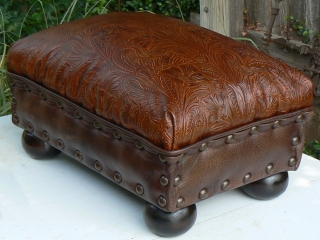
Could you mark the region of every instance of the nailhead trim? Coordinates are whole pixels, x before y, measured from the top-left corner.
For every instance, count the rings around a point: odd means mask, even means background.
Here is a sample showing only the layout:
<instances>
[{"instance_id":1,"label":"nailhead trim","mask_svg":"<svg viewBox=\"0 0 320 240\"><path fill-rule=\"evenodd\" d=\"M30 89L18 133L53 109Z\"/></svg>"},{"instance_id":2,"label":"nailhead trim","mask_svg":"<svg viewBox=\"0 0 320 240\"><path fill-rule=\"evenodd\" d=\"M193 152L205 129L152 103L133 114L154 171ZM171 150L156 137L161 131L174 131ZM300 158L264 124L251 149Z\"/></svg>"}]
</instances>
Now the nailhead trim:
<instances>
[{"instance_id":1,"label":"nailhead trim","mask_svg":"<svg viewBox=\"0 0 320 240\"><path fill-rule=\"evenodd\" d=\"M20 76L8 73L10 85L20 88L24 88L26 85L28 90L30 87L30 93L39 96L43 94L46 96L46 102L49 106L52 101L56 103L57 107L64 109L64 111L69 112L71 108L77 111L78 106L66 99L62 99L59 95L48 90L38 85L32 81ZM180 153L175 156L166 155L161 153L156 149L157 147L145 140L142 142L138 139L139 143L135 146L144 148L151 153L158 154L160 161L165 163L170 162L170 164L176 163L181 161L180 156L183 154L194 154L191 146L188 147L189 150L187 150L181 154L184 149L179 150ZM306 120L306 115L311 113L307 112L312 110L307 110L301 114L297 117L294 113L284 115L282 120L276 120L272 126L277 125L276 123L279 122L280 127L285 126L293 122L299 122L301 119ZM218 147L222 144L221 140L226 133L218 134L209 139L206 143L208 148L212 146ZM250 135L254 127L246 128L240 126L239 130L235 129L235 133L239 133L241 134L237 135L237 140L241 140L243 137L238 137L239 136L246 136L241 133L242 132L248 131ZM106 134L111 132L104 130L110 128L111 123L104 119L99 121L104 122L101 124L101 128ZM135 133L132 137L129 132L125 129L116 130L123 136L122 130L125 132L125 138L132 142L132 138L134 139ZM226 143L232 143L235 141L234 134L230 134L225 138ZM259 120L259 124L266 125L270 123L270 119ZM19 120L17 113L13 113L13 121L17 123ZM88 114L89 118L95 120L96 116L99 120L101 118L90 113ZM260 130L259 125L255 125L259 129L256 131L263 132L268 130L264 127ZM87 122L88 117L80 119ZM85 109L79 108L83 112L87 114ZM165 151L172 155L174 151ZM198 149L200 149L202 145L198 145ZM67 110L62 106L66 105Z\"/></svg>"},{"instance_id":2,"label":"nailhead trim","mask_svg":"<svg viewBox=\"0 0 320 240\"><path fill-rule=\"evenodd\" d=\"M98 161L95 161L95 162L94 166L97 171L101 171L103 167L102 168L102 164Z\"/></svg>"},{"instance_id":3,"label":"nailhead trim","mask_svg":"<svg viewBox=\"0 0 320 240\"><path fill-rule=\"evenodd\" d=\"M56 105L58 108L62 108L63 106L61 102L59 100L58 102L57 100Z\"/></svg>"},{"instance_id":4,"label":"nailhead trim","mask_svg":"<svg viewBox=\"0 0 320 240\"><path fill-rule=\"evenodd\" d=\"M299 144L300 142L300 138L298 137L294 137L292 140L292 146L295 146Z\"/></svg>"},{"instance_id":5,"label":"nailhead trim","mask_svg":"<svg viewBox=\"0 0 320 240\"><path fill-rule=\"evenodd\" d=\"M17 123L18 123L20 119L19 118L18 114L16 113L14 113L12 117L13 121Z\"/></svg>"},{"instance_id":6,"label":"nailhead trim","mask_svg":"<svg viewBox=\"0 0 320 240\"><path fill-rule=\"evenodd\" d=\"M206 143L202 143L199 149L200 152L204 151L208 148L208 144Z\"/></svg>"},{"instance_id":7,"label":"nailhead trim","mask_svg":"<svg viewBox=\"0 0 320 240\"><path fill-rule=\"evenodd\" d=\"M275 121L272 127L274 129L276 129L280 127L280 121L278 120L276 121Z\"/></svg>"},{"instance_id":8,"label":"nailhead trim","mask_svg":"<svg viewBox=\"0 0 320 240\"><path fill-rule=\"evenodd\" d=\"M136 140L135 142L135 146L139 149L143 149L143 145L141 141L140 140Z\"/></svg>"},{"instance_id":9,"label":"nailhead trim","mask_svg":"<svg viewBox=\"0 0 320 240\"><path fill-rule=\"evenodd\" d=\"M201 190L198 197L200 197L198 198L202 200L207 198L208 196L208 192L206 188L205 188Z\"/></svg>"},{"instance_id":10,"label":"nailhead trim","mask_svg":"<svg viewBox=\"0 0 320 240\"><path fill-rule=\"evenodd\" d=\"M290 157L288 164L290 167L294 167L296 165L297 161L298 160L294 157L292 157L291 159Z\"/></svg>"},{"instance_id":11,"label":"nailhead trim","mask_svg":"<svg viewBox=\"0 0 320 240\"><path fill-rule=\"evenodd\" d=\"M82 153L81 153L78 149L75 154L75 156L77 160L82 161L83 157Z\"/></svg>"},{"instance_id":12,"label":"nailhead trim","mask_svg":"<svg viewBox=\"0 0 320 240\"><path fill-rule=\"evenodd\" d=\"M259 127L256 126L252 127L250 131L250 135L253 135L258 133L258 128Z\"/></svg>"},{"instance_id":13,"label":"nailhead trim","mask_svg":"<svg viewBox=\"0 0 320 240\"><path fill-rule=\"evenodd\" d=\"M270 173L274 172L274 166L272 163L268 165L266 169L266 173L268 174L272 174Z\"/></svg>"},{"instance_id":14,"label":"nailhead trim","mask_svg":"<svg viewBox=\"0 0 320 240\"><path fill-rule=\"evenodd\" d=\"M226 143L230 144L235 142L234 135L233 134L228 136L227 135Z\"/></svg>"},{"instance_id":15,"label":"nailhead trim","mask_svg":"<svg viewBox=\"0 0 320 240\"><path fill-rule=\"evenodd\" d=\"M113 133L114 138L119 139L121 139L121 134L116 130L114 130Z\"/></svg>"},{"instance_id":16,"label":"nailhead trim","mask_svg":"<svg viewBox=\"0 0 320 240\"><path fill-rule=\"evenodd\" d=\"M227 181L224 181L221 187L221 188L223 191L227 191L229 189L230 185L230 180L225 180Z\"/></svg>"},{"instance_id":17,"label":"nailhead trim","mask_svg":"<svg viewBox=\"0 0 320 240\"><path fill-rule=\"evenodd\" d=\"M165 207L167 203L166 199L164 198L166 197L160 196L158 200L158 204L162 207Z\"/></svg>"},{"instance_id":18,"label":"nailhead trim","mask_svg":"<svg viewBox=\"0 0 320 240\"><path fill-rule=\"evenodd\" d=\"M34 131L34 127L33 127L32 123L29 122L27 125L27 131L32 132Z\"/></svg>"},{"instance_id":19,"label":"nailhead trim","mask_svg":"<svg viewBox=\"0 0 320 240\"><path fill-rule=\"evenodd\" d=\"M47 133L49 132L43 131L42 136L42 137L45 141L49 141L50 137L51 136Z\"/></svg>"},{"instance_id":20,"label":"nailhead trim","mask_svg":"<svg viewBox=\"0 0 320 240\"><path fill-rule=\"evenodd\" d=\"M295 122L298 123L300 123L304 121L305 117L303 114L301 115L300 115L296 118Z\"/></svg>"},{"instance_id":21,"label":"nailhead trim","mask_svg":"<svg viewBox=\"0 0 320 240\"><path fill-rule=\"evenodd\" d=\"M100 129L101 128L101 124L99 122L95 121L94 123L94 127L97 129Z\"/></svg>"},{"instance_id":22,"label":"nailhead trim","mask_svg":"<svg viewBox=\"0 0 320 240\"><path fill-rule=\"evenodd\" d=\"M139 183L138 185L137 183L136 188L135 190L138 195L143 195L144 191L144 189Z\"/></svg>"},{"instance_id":23,"label":"nailhead trim","mask_svg":"<svg viewBox=\"0 0 320 240\"><path fill-rule=\"evenodd\" d=\"M120 173L116 172L114 175L114 180L118 183L120 183L122 181L122 177L121 177Z\"/></svg>"},{"instance_id":24,"label":"nailhead trim","mask_svg":"<svg viewBox=\"0 0 320 240\"><path fill-rule=\"evenodd\" d=\"M12 104L16 105L17 103L17 101L15 97L12 97L12 102L11 100Z\"/></svg>"},{"instance_id":25,"label":"nailhead trim","mask_svg":"<svg viewBox=\"0 0 320 240\"><path fill-rule=\"evenodd\" d=\"M74 113L75 118L80 119L81 119L82 115L81 114L78 110L75 110Z\"/></svg>"},{"instance_id":26,"label":"nailhead trim","mask_svg":"<svg viewBox=\"0 0 320 240\"><path fill-rule=\"evenodd\" d=\"M42 100L46 100L46 95L42 92L40 92L40 97Z\"/></svg>"},{"instance_id":27,"label":"nailhead trim","mask_svg":"<svg viewBox=\"0 0 320 240\"><path fill-rule=\"evenodd\" d=\"M182 179L180 175L178 176L174 179L174 186L176 187L180 185L182 181Z\"/></svg>"},{"instance_id":28,"label":"nailhead trim","mask_svg":"<svg viewBox=\"0 0 320 240\"><path fill-rule=\"evenodd\" d=\"M182 208L184 206L185 200L183 197L179 197L177 201L176 207L178 208Z\"/></svg>"},{"instance_id":29,"label":"nailhead trim","mask_svg":"<svg viewBox=\"0 0 320 240\"><path fill-rule=\"evenodd\" d=\"M160 184L165 187L169 184L169 181L167 177L163 175L162 175L160 179Z\"/></svg>"},{"instance_id":30,"label":"nailhead trim","mask_svg":"<svg viewBox=\"0 0 320 240\"><path fill-rule=\"evenodd\" d=\"M58 139L57 143L57 147L61 150L63 150L65 146L63 141L60 139Z\"/></svg>"},{"instance_id":31,"label":"nailhead trim","mask_svg":"<svg viewBox=\"0 0 320 240\"><path fill-rule=\"evenodd\" d=\"M164 163L166 162L166 157L164 155L160 154L159 155L159 160Z\"/></svg>"},{"instance_id":32,"label":"nailhead trim","mask_svg":"<svg viewBox=\"0 0 320 240\"><path fill-rule=\"evenodd\" d=\"M250 182L252 177L252 175L253 174L249 173L245 175L243 179L243 182L246 184Z\"/></svg>"}]
</instances>

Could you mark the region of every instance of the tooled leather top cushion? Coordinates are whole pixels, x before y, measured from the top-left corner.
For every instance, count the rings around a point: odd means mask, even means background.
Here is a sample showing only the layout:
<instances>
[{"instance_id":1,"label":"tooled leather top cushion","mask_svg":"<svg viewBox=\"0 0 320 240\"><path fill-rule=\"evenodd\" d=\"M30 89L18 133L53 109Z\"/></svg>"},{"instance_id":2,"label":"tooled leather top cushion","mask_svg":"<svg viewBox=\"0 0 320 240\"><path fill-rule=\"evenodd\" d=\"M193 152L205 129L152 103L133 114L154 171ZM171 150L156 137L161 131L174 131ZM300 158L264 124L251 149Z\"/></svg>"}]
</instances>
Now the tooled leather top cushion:
<instances>
[{"instance_id":1,"label":"tooled leather top cushion","mask_svg":"<svg viewBox=\"0 0 320 240\"><path fill-rule=\"evenodd\" d=\"M176 150L204 138L257 120L307 107L312 105L312 82L298 71L252 48L211 31L192 24L171 18L147 13L112 13L67 23L39 32L16 42L10 49L7 59L7 68L10 72L24 76L41 84L89 110L123 127L143 136L166 150Z\"/></svg>"}]
</instances>

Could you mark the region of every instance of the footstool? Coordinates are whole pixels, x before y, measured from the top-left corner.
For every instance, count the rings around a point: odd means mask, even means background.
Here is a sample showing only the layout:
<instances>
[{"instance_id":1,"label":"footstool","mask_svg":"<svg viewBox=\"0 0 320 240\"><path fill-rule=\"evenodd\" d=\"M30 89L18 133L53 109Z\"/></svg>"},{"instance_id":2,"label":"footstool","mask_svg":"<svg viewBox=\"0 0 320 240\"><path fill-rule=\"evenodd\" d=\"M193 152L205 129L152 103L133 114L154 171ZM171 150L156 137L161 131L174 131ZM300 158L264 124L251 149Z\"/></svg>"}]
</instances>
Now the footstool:
<instances>
[{"instance_id":1,"label":"footstool","mask_svg":"<svg viewBox=\"0 0 320 240\"><path fill-rule=\"evenodd\" d=\"M47 158L63 152L148 202L143 216L147 225L154 233L163 236L175 236L183 233L192 227L196 218L196 203L217 194L243 186L244 192L257 199L271 199L284 192L288 183L288 171L296 170L300 163L305 137L305 126L312 114L313 87L311 81L300 72L273 58L248 46L198 26L172 18L148 13L110 13L64 24L41 31L18 41L11 46L7 58L7 68L12 94L12 122L23 129L22 144L27 153L34 158Z\"/></svg>"}]
</instances>

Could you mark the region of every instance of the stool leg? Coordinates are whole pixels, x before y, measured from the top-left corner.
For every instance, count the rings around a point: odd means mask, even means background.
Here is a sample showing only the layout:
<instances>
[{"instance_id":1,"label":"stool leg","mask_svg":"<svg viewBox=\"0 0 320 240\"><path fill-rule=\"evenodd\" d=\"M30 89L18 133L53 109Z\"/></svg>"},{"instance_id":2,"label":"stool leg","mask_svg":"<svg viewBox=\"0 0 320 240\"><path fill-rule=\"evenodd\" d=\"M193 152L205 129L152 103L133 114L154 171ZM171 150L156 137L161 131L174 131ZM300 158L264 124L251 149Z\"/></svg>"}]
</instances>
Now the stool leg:
<instances>
[{"instance_id":1,"label":"stool leg","mask_svg":"<svg viewBox=\"0 0 320 240\"><path fill-rule=\"evenodd\" d=\"M165 212L155 206L151 204L147 203L144 213L144 220L149 229L154 233L160 236L165 237L172 237L180 235L188 231L192 227L195 222L197 215L196 205L193 204L185 208L179 210L173 213L169 212Z\"/></svg>"},{"instance_id":2,"label":"stool leg","mask_svg":"<svg viewBox=\"0 0 320 240\"><path fill-rule=\"evenodd\" d=\"M21 139L22 145L26 153L30 155L32 158L39 159L44 159L51 158L59 154L61 151L53 147L46 142L38 138L31 133L25 130L22 134L22 138Z\"/></svg>"},{"instance_id":3,"label":"stool leg","mask_svg":"<svg viewBox=\"0 0 320 240\"><path fill-rule=\"evenodd\" d=\"M280 196L286 190L289 181L288 172L282 172L271 176L257 181L244 186L242 188L246 194L254 198L261 200L267 200Z\"/></svg>"}]
</instances>

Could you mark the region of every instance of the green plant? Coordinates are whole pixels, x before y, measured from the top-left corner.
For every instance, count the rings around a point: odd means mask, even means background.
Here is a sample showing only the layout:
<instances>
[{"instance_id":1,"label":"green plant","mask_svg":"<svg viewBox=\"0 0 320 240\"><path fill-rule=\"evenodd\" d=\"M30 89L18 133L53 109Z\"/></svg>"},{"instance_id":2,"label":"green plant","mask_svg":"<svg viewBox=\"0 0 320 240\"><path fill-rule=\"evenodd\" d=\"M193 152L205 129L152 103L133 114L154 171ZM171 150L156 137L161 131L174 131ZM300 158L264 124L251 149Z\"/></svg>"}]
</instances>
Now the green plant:
<instances>
[{"instance_id":1,"label":"green plant","mask_svg":"<svg viewBox=\"0 0 320 240\"><path fill-rule=\"evenodd\" d=\"M308 29L305 24L306 22L305 18L302 22L301 20L301 22L298 20L293 16L287 16L286 19L287 21L289 18L292 28L296 31L297 35L301 36L304 43L308 44L309 43L311 39L310 40L310 35L313 34L314 31L312 29Z\"/></svg>"},{"instance_id":2,"label":"green plant","mask_svg":"<svg viewBox=\"0 0 320 240\"><path fill-rule=\"evenodd\" d=\"M0 55L0 116L10 112L11 95L10 94L8 80L6 76L5 61L8 48L14 42L26 36L39 31L43 29L74 20L98 14L104 14L109 12L118 10L118 0L0 0L0 53L3 55ZM193 0L121 0L121 11L147 11L183 19L188 19L191 11L199 12L199 0Z\"/></svg>"},{"instance_id":3,"label":"green plant","mask_svg":"<svg viewBox=\"0 0 320 240\"><path fill-rule=\"evenodd\" d=\"M1 26L2 40L3 38L2 47L2 54L0 58L0 116L4 115L10 112L11 106L11 97L9 89L8 80L7 82L5 67L4 69L5 63L5 58L7 46L5 42L6 38L6 33L4 30L4 16L2 11L0 7L0 18L2 23Z\"/></svg>"},{"instance_id":4,"label":"green plant","mask_svg":"<svg viewBox=\"0 0 320 240\"><path fill-rule=\"evenodd\" d=\"M311 156L316 158L319 159L320 159L320 142L316 140L311 140L313 141L309 141L305 144L304 149L304 153Z\"/></svg>"}]
</instances>

